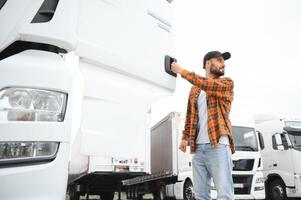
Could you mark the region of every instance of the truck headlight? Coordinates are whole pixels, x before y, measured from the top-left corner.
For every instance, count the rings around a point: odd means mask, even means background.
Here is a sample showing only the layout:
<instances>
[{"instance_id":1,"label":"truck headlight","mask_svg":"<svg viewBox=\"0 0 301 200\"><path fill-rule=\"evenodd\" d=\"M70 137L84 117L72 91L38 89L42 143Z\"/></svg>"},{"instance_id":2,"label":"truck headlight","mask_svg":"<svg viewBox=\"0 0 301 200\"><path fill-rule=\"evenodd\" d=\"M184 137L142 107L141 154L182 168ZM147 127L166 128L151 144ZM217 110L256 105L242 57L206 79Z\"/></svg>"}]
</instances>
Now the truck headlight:
<instances>
[{"instance_id":1,"label":"truck headlight","mask_svg":"<svg viewBox=\"0 0 301 200\"><path fill-rule=\"evenodd\" d=\"M51 121L60 122L64 121L67 99L67 94L59 92L46 90L26 88L6 88L0 91L0 121Z\"/></svg>"},{"instance_id":2,"label":"truck headlight","mask_svg":"<svg viewBox=\"0 0 301 200\"><path fill-rule=\"evenodd\" d=\"M0 142L0 165L2 164L6 164L21 163L35 161L41 161L45 160L54 159L58 149L59 143L57 142Z\"/></svg>"}]
</instances>

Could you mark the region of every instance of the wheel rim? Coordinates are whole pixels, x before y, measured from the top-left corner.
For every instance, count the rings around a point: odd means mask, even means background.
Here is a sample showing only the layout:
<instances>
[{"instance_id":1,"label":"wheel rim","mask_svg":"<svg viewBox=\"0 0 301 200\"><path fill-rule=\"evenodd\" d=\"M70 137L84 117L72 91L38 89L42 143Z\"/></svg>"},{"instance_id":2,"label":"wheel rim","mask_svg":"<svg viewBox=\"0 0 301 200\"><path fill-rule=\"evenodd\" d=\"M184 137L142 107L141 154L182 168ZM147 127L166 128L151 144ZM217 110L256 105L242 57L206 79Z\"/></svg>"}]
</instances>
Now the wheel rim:
<instances>
[{"instance_id":1,"label":"wheel rim","mask_svg":"<svg viewBox=\"0 0 301 200\"><path fill-rule=\"evenodd\" d=\"M193 187L194 186L190 185L189 186L185 188L184 195L185 193L186 200L192 200L193 198Z\"/></svg>"},{"instance_id":2,"label":"wheel rim","mask_svg":"<svg viewBox=\"0 0 301 200\"><path fill-rule=\"evenodd\" d=\"M283 199L284 197L284 190L282 186L281 185L277 185L273 187L272 190L272 195L274 199Z\"/></svg>"}]
</instances>

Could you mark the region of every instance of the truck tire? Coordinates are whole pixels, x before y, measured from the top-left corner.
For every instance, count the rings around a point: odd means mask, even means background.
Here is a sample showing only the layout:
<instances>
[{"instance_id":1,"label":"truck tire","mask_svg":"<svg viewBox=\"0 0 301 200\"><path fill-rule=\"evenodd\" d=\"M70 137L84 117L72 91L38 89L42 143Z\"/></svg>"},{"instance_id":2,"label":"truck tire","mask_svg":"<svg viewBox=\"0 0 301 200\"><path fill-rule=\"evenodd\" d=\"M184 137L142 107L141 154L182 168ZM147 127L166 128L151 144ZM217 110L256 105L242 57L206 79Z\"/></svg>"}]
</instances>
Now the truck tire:
<instances>
[{"instance_id":1,"label":"truck tire","mask_svg":"<svg viewBox=\"0 0 301 200\"><path fill-rule=\"evenodd\" d=\"M76 185L73 185L68 188L69 192L68 190L69 197L69 200L80 200L80 192L76 191Z\"/></svg>"},{"instance_id":2,"label":"truck tire","mask_svg":"<svg viewBox=\"0 0 301 200\"><path fill-rule=\"evenodd\" d=\"M166 190L165 185L161 185L153 194L154 198L154 200L165 200L166 198Z\"/></svg>"},{"instance_id":3,"label":"truck tire","mask_svg":"<svg viewBox=\"0 0 301 200\"><path fill-rule=\"evenodd\" d=\"M270 185L269 188L267 197L271 200L287 200L286 189L285 185L282 180L278 179L274 180L273 180Z\"/></svg>"},{"instance_id":4,"label":"truck tire","mask_svg":"<svg viewBox=\"0 0 301 200\"><path fill-rule=\"evenodd\" d=\"M193 185L191 181L190 180L186 180L188 181L185 181L183 191L183 199L186 200L194 200L193 187Z\"/></svg>"},{"instance_id":5,"label":"truck tire","mask_svg":"<svg viewBox=\"0 0 301 200\"><path fill-rule=\"evenodd\" d=\"M79 193L74 191L75 192L70 193L69 195L69 199L72 200L80 200L80 194Z\"/></svg>"},{"instance_id":6,"label":"truck tire","mask_svg":"<svg viewBox=\"0 0 301 200\"><path fill-rule=\"evenodd\" d=\"M114 198L115 192L113 191L104 191L106 192L102 192L99 194L101 198L101 200L113 200Z\"/></svg>"}]
</instances>

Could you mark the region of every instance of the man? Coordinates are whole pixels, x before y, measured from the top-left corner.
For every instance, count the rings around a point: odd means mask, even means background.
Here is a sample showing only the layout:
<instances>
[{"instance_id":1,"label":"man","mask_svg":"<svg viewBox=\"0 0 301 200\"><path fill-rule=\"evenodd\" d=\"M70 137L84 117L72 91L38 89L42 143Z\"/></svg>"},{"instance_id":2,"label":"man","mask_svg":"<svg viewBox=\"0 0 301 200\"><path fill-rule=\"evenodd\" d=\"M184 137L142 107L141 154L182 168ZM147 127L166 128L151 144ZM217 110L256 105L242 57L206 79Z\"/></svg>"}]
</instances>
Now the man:
<instances>
[{"instance_id":1,"label":"man","mask_svg":"<svg viewBox=\"0 0 301 200\"><path fill-rule=\"evenodd\" d=\"M186 117L185 126L179 149L186 153L186 146L190 143L190 153L193 154L192 164L193 172L194 192L196 200L206 200L211 199L210 192L212 178L217 191L217 199L222 200L234 200L234 191L232 177L232 162L231 153L235 153L235 148L232 136L232 127L229 119L229 115L233 98L233 92L234 82L229 78L223 77L225 70L225 65L224 61L231 57L230 52L221 53L217 51L211 51L204 56L203 63L203 67L206 72L206 77L199 76L193 72L190 72L184 69L178 64L174 62L171 65L171 69L174 73L178 73L183 78L193 84L189 96Z\"/></svg>"}]
</instances>

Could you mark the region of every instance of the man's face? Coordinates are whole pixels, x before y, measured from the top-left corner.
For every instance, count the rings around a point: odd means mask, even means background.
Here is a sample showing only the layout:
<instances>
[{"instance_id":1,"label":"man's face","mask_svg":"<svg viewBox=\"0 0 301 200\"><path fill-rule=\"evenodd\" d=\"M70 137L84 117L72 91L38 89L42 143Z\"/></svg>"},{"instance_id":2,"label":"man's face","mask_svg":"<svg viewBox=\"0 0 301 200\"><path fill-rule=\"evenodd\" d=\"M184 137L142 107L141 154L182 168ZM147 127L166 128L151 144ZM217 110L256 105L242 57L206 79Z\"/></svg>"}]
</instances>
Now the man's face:
<instances>
[{"instance_id":1,"label":"man's face","mask_svg":"<svg viewBox=\"0 0 301 200\"><path fill-rule=\"evenodd\" d=\"M223 76L225 72L225 68L224 59L222 56L218 56L220 57L213 58L209 60L208 59L209 65L209 69L210 73L211 73L216 76L218 77Z\"/></svg>"}]
</instances>

